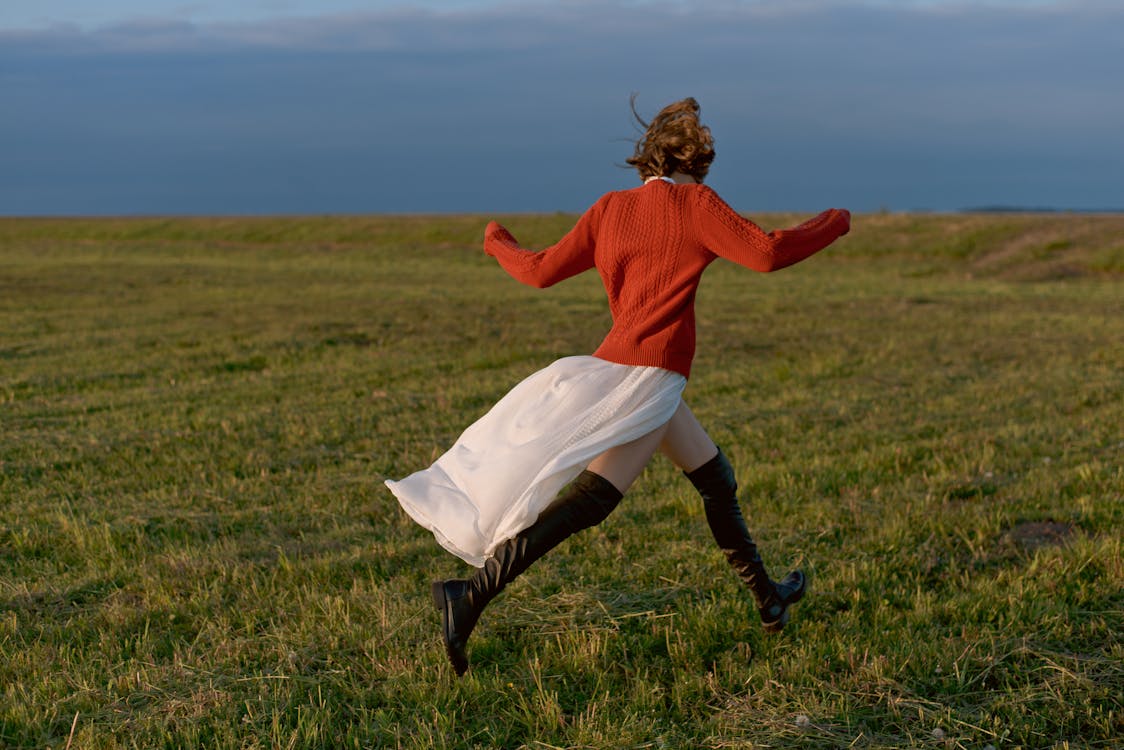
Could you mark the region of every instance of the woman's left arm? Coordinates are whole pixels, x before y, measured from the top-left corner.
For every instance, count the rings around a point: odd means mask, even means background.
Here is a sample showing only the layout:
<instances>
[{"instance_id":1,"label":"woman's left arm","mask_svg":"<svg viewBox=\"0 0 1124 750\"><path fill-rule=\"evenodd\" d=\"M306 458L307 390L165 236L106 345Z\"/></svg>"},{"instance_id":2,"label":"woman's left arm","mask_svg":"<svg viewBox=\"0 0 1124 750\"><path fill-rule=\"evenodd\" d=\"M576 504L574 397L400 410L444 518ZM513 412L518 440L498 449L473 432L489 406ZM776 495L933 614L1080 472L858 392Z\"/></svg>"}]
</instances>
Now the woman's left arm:
<instances>
[{"instance_id":1,"label":"woman's left arm","mask_svg":"<svg viewBox=\"0 0 1124 750\"><path fill-rule=\"evenodd\" d=\"M769 272L781 269L799 262L820 251L850 230L850 212L844 209L829 209L793 228L776 230L766 233L758 225L736 213L708 187L700 190L698 229L705 245L716 254L757 271Z\"/></svg>"}]
</instances>

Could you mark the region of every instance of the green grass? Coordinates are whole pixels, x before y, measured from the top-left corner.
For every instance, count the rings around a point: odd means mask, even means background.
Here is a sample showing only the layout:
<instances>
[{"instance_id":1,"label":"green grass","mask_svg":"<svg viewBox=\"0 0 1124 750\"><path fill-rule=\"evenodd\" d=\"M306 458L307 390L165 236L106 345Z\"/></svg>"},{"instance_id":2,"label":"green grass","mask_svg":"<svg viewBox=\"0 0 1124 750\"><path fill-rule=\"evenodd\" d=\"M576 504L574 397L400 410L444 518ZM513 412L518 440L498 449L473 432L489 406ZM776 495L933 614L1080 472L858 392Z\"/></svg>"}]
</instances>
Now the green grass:
<instances>
[{"instance_id":1,"label":"green grass","mask_svg":"<svg viewBox=\"0 0 1124 750\"><path fill-rule=\"evenodd\" d=\"M422 468L518 380L561 355L591 352L608 326L602 294L593 274L542 292L518 286L478 249L484 217L63 220L0 220L0 747L22 748L707 747L1120 747L1124 733L1124 242L1122 216L857 216L852 234L822 256L770 277L719 262L706 275L699 298L699 352L686 398L736 466L751 527L776 572L798 563L811 573L812 588L781 637L763 635L747 598L711 541L694 490L664 459L656 459L606 524L567 541L490 606L471 644L472 672L458 681L444 660L427 582L466 570L402 513L381 481ZM560 215L504 217L519 238L539 246L559 237L574 218Z\"/></svg>"}]
</instances>

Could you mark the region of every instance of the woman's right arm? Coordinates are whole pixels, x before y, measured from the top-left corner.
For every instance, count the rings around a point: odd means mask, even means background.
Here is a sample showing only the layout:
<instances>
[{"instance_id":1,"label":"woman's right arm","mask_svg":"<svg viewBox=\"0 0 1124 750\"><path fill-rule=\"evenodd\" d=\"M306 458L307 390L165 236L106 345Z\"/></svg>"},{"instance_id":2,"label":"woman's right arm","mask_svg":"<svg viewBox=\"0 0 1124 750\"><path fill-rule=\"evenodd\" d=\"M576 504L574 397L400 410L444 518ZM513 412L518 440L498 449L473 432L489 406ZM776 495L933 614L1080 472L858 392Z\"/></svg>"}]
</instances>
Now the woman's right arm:
<instances>
[{"instance_id":1,"label":"woman's right arm","mask_svg":"<svg viewBox=\"0 0 1124 750\"><path fill-rule=\"evenodd\" d=\"M516 239L506 228L494 221L489 223L485 231L484 250L490 255L496 258L504 269L516 280L537 288L545 288L593 267L597 233L605 199L603 197L583 215L572 229L556 244L538 252L531 251L521 247Z\"/></svg>"}]
</instances>

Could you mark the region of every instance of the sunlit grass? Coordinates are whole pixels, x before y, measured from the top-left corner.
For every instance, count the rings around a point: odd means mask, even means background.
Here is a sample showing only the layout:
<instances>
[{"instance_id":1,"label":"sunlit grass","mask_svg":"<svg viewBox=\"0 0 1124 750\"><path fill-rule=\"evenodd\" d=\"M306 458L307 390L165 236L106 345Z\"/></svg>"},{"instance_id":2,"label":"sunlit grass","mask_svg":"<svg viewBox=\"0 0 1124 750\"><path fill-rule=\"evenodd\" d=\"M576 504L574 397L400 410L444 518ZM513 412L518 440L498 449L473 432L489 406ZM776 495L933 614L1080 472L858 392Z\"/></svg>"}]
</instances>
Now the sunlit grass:
<instances>
[{"instance_id":1,"label":"sunlit grass","mask_svg":"<svg viewBox=\"0 0 1124 750\"><path fill-rule=\"evenodd\" d=\"M653 463L608 522L567 542L520 579L489 610L471 644L473 671L458 681L444 661L427 581L465 570L401 512L381 482L425 466L516 381L559 356L592 351L608 324L601 291L592 274L543 292L517 286L478 250L484 217L252 219L0 220L0 747L335 747L1115 747L1121 735L1124 686L1122 511L1124 496L1124 219L1115 216L857 216L853 233L825 255L770 277L718 263L705 276L699 302L699 352L687 399L735 464L749 521L773 568L804 565L813 587L782 636L768 638L711 540L691 486L663 459ZM573 216L506 216L518 237L538 246L561 236Z\"/></svg>"}]
</instances>

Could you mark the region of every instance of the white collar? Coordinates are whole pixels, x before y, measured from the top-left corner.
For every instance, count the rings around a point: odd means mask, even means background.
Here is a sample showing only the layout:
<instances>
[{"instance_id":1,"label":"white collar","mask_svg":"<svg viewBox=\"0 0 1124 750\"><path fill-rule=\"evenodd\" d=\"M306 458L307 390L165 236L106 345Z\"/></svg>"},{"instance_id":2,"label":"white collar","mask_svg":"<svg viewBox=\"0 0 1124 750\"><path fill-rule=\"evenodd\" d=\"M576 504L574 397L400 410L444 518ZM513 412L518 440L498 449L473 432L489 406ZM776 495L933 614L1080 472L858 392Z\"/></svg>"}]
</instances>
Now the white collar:
<instances>
[{"instance_id":1,"label":"white collar","mask_svg":"<svg viewBox=\"0 0 1124 750\"><path fill-rule=\"evenodd\" d=\"M674 184L674 180L672 178L665 176L651 176L645 179L644 184L647 184L653 181L661 180L670 183Z\"/></svg>"}]
</instances>

